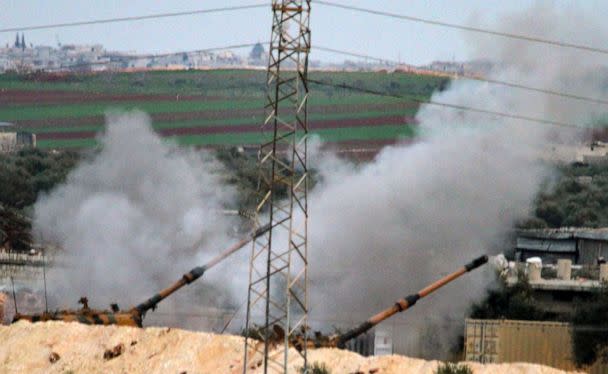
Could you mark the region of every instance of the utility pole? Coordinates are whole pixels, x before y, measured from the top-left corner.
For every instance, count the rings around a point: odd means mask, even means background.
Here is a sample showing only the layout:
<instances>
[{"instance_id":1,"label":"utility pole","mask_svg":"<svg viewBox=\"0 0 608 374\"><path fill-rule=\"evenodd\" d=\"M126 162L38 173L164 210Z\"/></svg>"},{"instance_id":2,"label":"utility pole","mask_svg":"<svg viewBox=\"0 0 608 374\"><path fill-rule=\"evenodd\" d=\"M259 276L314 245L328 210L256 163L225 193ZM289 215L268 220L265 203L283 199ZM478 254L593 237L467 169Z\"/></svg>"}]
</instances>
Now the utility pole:
<instances>
[{"instance_id":1,"label":"utility pole","mask_svg":"<svg viewBox=\"0 0 608 374\"><path fill-rule=\"evenodd\" d=\"M259 152L259 171L258 204L254 221L257 227L270 226L272 230L253 240L250 264L246 332L249 337L245 339L244 373L254 368L263 367L264 373L273 372L286 373L290 353L289 348L296 335L306 331L308 327L307 284L307 222L308 218L307 193L308 188L307 147L308 56L310 49L310 0L272 0L273 20L267 74L267 92L266 115L262 128L264 139ZM306 368L306 341L298 351L303 358Z\"/></svg>"}]
</instances>

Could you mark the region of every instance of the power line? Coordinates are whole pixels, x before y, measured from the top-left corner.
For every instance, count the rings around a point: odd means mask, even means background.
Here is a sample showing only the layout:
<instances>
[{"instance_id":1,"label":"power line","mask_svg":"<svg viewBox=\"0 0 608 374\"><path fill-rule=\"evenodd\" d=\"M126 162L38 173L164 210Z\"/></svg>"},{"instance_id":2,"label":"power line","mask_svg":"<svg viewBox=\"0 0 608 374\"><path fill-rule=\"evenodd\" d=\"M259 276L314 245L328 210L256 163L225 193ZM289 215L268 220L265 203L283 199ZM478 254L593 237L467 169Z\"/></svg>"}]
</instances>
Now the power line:
<instances>
[{"instance_id":1,"label":"power line","mask_svg":"<svg viewBox=\"0 0 608 374\"><path fill-rule=\"evenodd\" d=\"M370 89L362 88L342 83L338 84L330 83L312 79L309 78L308 81L315 84L347 89L369 94L406 100L412 102L443 107L496 116L513 119L515 119L562 127L582 129L585 128L575 124L527 116L489 110L480 108L476 108L463 105L454 104L430 100L423 100L415 97L393 94Z\"/></svg>"},{"instance_id":2,"label":"power line","mask_svg":"<svg viewBox=\"0 0 608 374\"><path fill-rule=\"evenodd\" d=\"M451 77L464 78L514 88L535 92L571 99L599 104L608 105L608 100L553 90L534 87L518 83L487 78L471 74L461 73L457 74L446 74L446 77ZM220 50L233 49L249 48L254 46L259 43L247 43L245 44L238 44L219 47L213 47L204 49L187 51L182 51L159 54L145 54L120 56L126 60L135 60L147 58L152 59L180 55L186 54L189 55L216 51ZM322 51L348 56L372 60L382 63L397 65L404 65L399 62L394 60L327 47L316 45L315 49ZM111 62L105 61L95 61L93 62L85 62L62 66L58 69L71 69L97 65L104 65ZM418 68L414 66L405 64L407 66L417 70ZM428 70L437 73L445 73L440 71Z\"/></svg>"},{"instance_id":3,"label":"power line","mask_svg":"<svg viewBox=\"0 0 608 374\"><path fill-rule=\"evenodd\" d=\"M359 53L351 52L323 46L315 45L312 51L319 50L327 52L359 58L373 60L381 63L390 64L402 64L393 60L381 58Z\"/></svg>"},{"instance_id":4,"label":"power line","mask_svg":"<svg viewBox=\"0 0 608 374\"><path fill-rule=\"evenodd\" d=\"M308 81L315 84L345 89L379 96L396 98L420 104L424 104L433 105L497 116L534 122L550 125L581 129L582 127L574 124L526 116L488 110L484 109L434 101L424 100L410 96L398 95L354 86L343 83L337 84L325 82L309 78ZM258 43L250 43L221 47L217 47L186 52L180 52L152 55L146 55L126 56L124 58L133 59L161 57L181 54L185 53L190 54L208 52L217 50L232 49L250 47ZM604 101L597 99L583 97L533 88L521 85L511 84L504 82L496 81L496 83L508 85L521 86L517 88L527 89L547 93L584 100L608 104L608 101ZM380 61L391 61L366 55L342 51L330 48L317 46L316 49L358 57L374 59ZM107 64L107 62L92 62L67 66L61 68L72 68L81 67L98 64ZM476 79L472 76L471 79Z\"/></svg>"},{"instance_id":5,"label":"power line","mask_svg":"<svg viewBox=\"0 0 608 374\"><path fill-rule=\"evenodd\" d=\"M190 55L191 54L197 54L201 53L217 51L217 50L236 49L252 47L259 43L246 43L244 44L237 44L219 47L214 47L196 50L183 51L177 52L173 52L158 54L150 54L134 55L134 57L139 59L142 58L156 58L167 57L175 55L186 54Z\"/></svg>"},{"instance_id":6,"label":"power line","mask_svg":"<svg viewBox=\"0 0 608 374\"><path fill-rule=\"evenodd\" d=\"M405 15L366 8L362 8L348 5L338 4L333 2L321 0L316 0L314 4L319 4L327 6L360 12L410 21L461 30L480 33L531 42L580 50L597 53L608 54L608 49L604 49L585 45L571 43L520 34L511 33L461 25L428 19Z\"/></svg>"},{"instance_id":7,"label":"power line","mask_svg":"<svg viewBox=\"0 0 608 374\"><path fill-rule=\"evenodd\" d=\"M608 100L553 90L534 87L518 83L487 78L471 74L461 73L457 74L446 74L447 77L451 77L464 78L514 88L535 92L571 99L599 104L608 105ZM252 47L259 43L247 43L226 46L187 51L182 51L159 54L147 54L120 56L124 59L129 60L135 60L147 58L152 59L180 55L186 54L189 55L229 49L239 49ZM397 65L404 65L397 61L364 54L358 53L317 45L315 49L331 53L348 56L372 60L382 63ZM60 67L59 69L71 69L97 65L104 65L110 63L107 61L89 62L77 63ZM405 65L414 69L418 69L417 67L410 65ZM444 73L439 71L429 70L433 72Z\"/></svg>"},{"instance_id":8,"label":"power line","mask_svg":"<svg viewBox=\"0 0 608 374\"><path fill-rule=\"evenodd\" d=\"M608 100L591 97L553 90L534 87L518 83L494 79L479 76L471 74L461 73L456 74L447 74L446 76L469 79L519 89L572 99L581 101L585 101L600 104L608 105ZM332 53L354 57L372 60L382 63L386 63L395 65L399 65L400 63L394 60L381 58L368 55L325 47L316 45L315 49ZM445 72L429 69L429 71L445 74ZM410 65L406 65L414 69L420 69L411 65Z\"/></svg>"},{"instance_id":9,"label":"power line","mask_svg":"<svg viewBox=\"0 0 608 374\"><path fill-rule=\"evenodd\" d=\"M41 25L32 26L16 27L0 29L0 33L1 33L36 30L58 28L111 23L136 21L174 17L222 12L242 10L267 7L267 4L253 4L237 6L186 11L180 12L172 12L138 16L112 18L83 21L78 21L62 23Z\"/></svg>"},{"instance_id":10,"label":"power line","mask_svg":"<svg viewBox=\"0 0 608 374\"><path fill-rule=\"evenodd\" d=\"M410 96L405 96L394 94L343 84L333 84L311 79L307 80L312 83L357 91L369 94L402 99L421 104L437 105L457 109L501 116L504 117L560 126L581 128L583 127L572 124L526 116L517 115L458 105L418 99ZM590 97L582 96L550 90L536 88L515 83L489 79L470 75L463 75L458 76L460 77L527 90L547 94L584 101L608 105L608 100L604 100ZM251 47L258 43L248 43L219 47L215 47L197 50L176 52L160 54L130 55L121 57L128 60L134 60L146 58L158 58L183 54L192 54L210 52L220 50L244 48ZM339 54L362 58L366 58L389 63L394 63L394 61L367 55L344 51L326 47L317 46L316 49ZM104 65L112 62L104 61L95 62L79 63L60 67L60 69L71 69L96 65Z\"/></svg>"}]
</instances>

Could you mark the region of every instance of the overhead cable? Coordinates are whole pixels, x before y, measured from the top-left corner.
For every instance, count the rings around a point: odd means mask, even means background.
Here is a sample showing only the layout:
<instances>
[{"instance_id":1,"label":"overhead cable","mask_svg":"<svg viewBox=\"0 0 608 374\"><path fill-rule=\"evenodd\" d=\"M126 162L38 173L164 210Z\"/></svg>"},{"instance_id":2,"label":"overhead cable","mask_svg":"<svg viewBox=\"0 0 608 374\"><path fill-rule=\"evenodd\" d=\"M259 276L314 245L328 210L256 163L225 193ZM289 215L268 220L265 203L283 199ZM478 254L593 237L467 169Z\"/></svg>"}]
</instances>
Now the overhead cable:
<instances>
[{"instance_id":1,"label":"overhead cable","mask_svg":"<svg viewBox=\"0 0 608 374\"><path fill-rule=\"evenodd\" d=\"M334 2L322 0L317 0L313 3L338 8L387 17L421 23L473 32L502 37L549 45L574 49L597 53L608 54L608 49L599 48L591 46L566 42L559 41L521 34L512 33L493 30L456 24L418 17L366 8L340 4Z\"/></svg>"},{"instance_id":2,"label":"overhead cable","mask_svg":"<svg viewBox=\"0 0 608 374\"><path fill-rule=\"evenodd\" d=\"M242 10L266 7L269 6L265 3L261 4L253 4L227 7L204 9L194 10L190 11L161 13L146 15L126 17L109 18L83 21L79 21L51 24L37 25L31 26L13 27L0 29L0 33L25 31L47 29L70 27L89 25L136 21L184 16L213 13Z\"/></svg>"},{"instance_id":3,"label":"overhead cable","mask_svg":"<svg viewBox=\"0 0 608 374\"><path fill-rule=\"evenodd\" d=\"M446 74L445 72L429 69L429 71L444 74L450 78L464 78L529 91L576 100L599 104L608 105L608 100L566 92L535 87L519 83L489 78L473 74L462 73ZM214 47L197 50L182 51L158 54L150 54L128 55L121 56L121 58L128 60L135 60L147 58L152 59L184 54L189 55L222 50L247 48L254 47L257 43L246 43L242 44L229 45L221 47ZM386 64L406 66L413 69L419 69L418 67L407 64L403 64L395 60L327 47L316 45L314 49L326 52L365 59L371 60ZM94 61L77 63L60 67L60 69L66 69L80 68L88 66L101 65L107 64L107 61Z\"/></svg>"},{"instance_id":4,"label":"overhead cable","mask_svg":"<svg viewBox=\"0 0 608 374\"><path fill-rule=\"evenodd\" d=\"M580 95L554 90L535 87L519 83L489 78L473 74L461 73L448 74L445 72L429 69L429 71L443 74L451 78L463 78L514 88L530 91L577 100L590 102L600 104L608 105L608 100L588 96ZM346 51L317 45L315 49L327 52L354 57L372 60L382 63L398 66L399 65L404 65L397 61L368 55L364 54ZM412 65L405 65L408 67L414 69L421 69Z\"/></svg>"},{"instance_id":5,"label":"overhead cable","mask_svg":"<svg viewBox=\"0 0 608 374\"><path fill-rule=\"evenodd\" d=\"M393 94L376 90L358 87L342 83L330 83L308 78L308 82L320 85L346 89L373 95L395 98L417 103L422 104L437 106L466 111L519 120L555 126L581 129L585 129L585 127L570 123L557 121L534 117L490 110L479 108L471 107L463 105L447 103L434 100L424 100L416 97L403 95Z\"/></svg>"}]
</instances>

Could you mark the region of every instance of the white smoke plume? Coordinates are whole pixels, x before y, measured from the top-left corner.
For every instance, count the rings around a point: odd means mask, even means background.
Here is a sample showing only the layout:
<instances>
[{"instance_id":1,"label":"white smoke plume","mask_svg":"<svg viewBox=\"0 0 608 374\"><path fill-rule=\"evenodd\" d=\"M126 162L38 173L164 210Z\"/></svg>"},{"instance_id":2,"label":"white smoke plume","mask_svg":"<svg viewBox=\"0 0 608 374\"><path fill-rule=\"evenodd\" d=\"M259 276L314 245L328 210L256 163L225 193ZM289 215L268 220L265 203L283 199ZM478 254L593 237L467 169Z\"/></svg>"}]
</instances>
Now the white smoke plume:
<instances>
[{"instance_id":1,"label":"white smoke plume","mask_svg":"<svg viewBox=\"0 0 608 374\"><path fill-rule=\"evenodd\" d=\"M49 274L49 292L58 296L55 307L74 306L80 296L89 296L91 307L106 308L110 302L119 302L121 307L126 308L143 301L168 285L194 266L202 265L209 256L225 248L230 241L227 236L233 223L220 210L227 205L233 205L234 191L222 183L219 163L205 153L184 150L162 141L149 126L149 118L141 112L108 115L106 129L99 139L102 148L80 163L69 175L65 183L39 199L35 206L35 231L43 240L55 242L64 249L67 263L65 267L53 268ZM229 299L230 286L211 296L208 285L202 288L194 287L189 291L178 291L182 296L194 291L204 295L207 302L222 303ZM222 278L221 273L216 273L215 278Z\"/></svg>"},{"instance_id":2,"label":"white smoke plume","mask_svg":"<svg viewBox=\"0 0 608 374\"><path fill-rule=\"evenodd\" d=\"M337 164L334 157L329 164L317 163L323 180L310 196L310 235L311 319L313 324L347 326L347 321L361 321L434 280L458 268L479 255L496 251L517 220L526 216L540 184L552 171L549 165L538 160L547 148L547 140L565 142L579 138L579 131L524 121L423 104L417 115L421 135L416 144L386 147L372 163L356 167L348 164ZM462 334L463 321L471 301L480 298L493 279L489 268L469 274L416 305L413 309L385 324L390 329L395 328L395 345L416 347L409 354L445 356L458 333ZM499 62L489 78L518 82L542 88L569 91L582 95L603 97L597 78L591 79L598 66L597 55L582 63L580 53L552 47L550 52L528 42L523 49L520 44L494 38L482 45L483 57ZM594 104L473 81L455 80L446 91L434 94L432 100L441 102L583 125L607 108ZM535 30L561 30L562 25L569 24L568 33L575 41L587 39L580 37L581 28L597 31L588 21L594 17L581 17L577 23L571 14L534 9L508 16L500 28L525 34ZM422 338L417 343L402 341L412 336ZM595 35L592 40L607 40L605 32L601 37Z\"/></svg>"}]
</instances>

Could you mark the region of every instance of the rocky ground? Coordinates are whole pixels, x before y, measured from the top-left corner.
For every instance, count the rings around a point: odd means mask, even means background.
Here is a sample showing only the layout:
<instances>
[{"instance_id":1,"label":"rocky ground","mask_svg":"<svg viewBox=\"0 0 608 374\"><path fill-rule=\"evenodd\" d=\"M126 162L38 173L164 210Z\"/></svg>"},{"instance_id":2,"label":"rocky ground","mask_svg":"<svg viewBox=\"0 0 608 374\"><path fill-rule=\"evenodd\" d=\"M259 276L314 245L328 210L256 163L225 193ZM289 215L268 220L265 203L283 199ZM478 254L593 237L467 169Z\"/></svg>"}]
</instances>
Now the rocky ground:
<instances>
[{"instance_id":1,"label":"rocky ground","mask_svg":"<svg viewBox=\"0 0 608 374\"><path fill-rule=\"evenodd\" d=\"M28 322L20 322L11 326L0 326L0 373L60 373L64 374L91 373L199 373L242 373L243 339L236 336L220 335L166 328L149 328L143 329L112 326L88 326L76 323L55 322L32 324ZM309 350L309 362L325 363L332 374L355 373L366 374L370 373L429 374L434 373L439 363L395 355L366 358L351 352L334 349ZM518 364L484 365L468 363L475 374L487 373L532 374L556 374L562 371L538 365ZM291 366L295 374L302 363L295 353Z\"/></svg>"}]
</instances>

